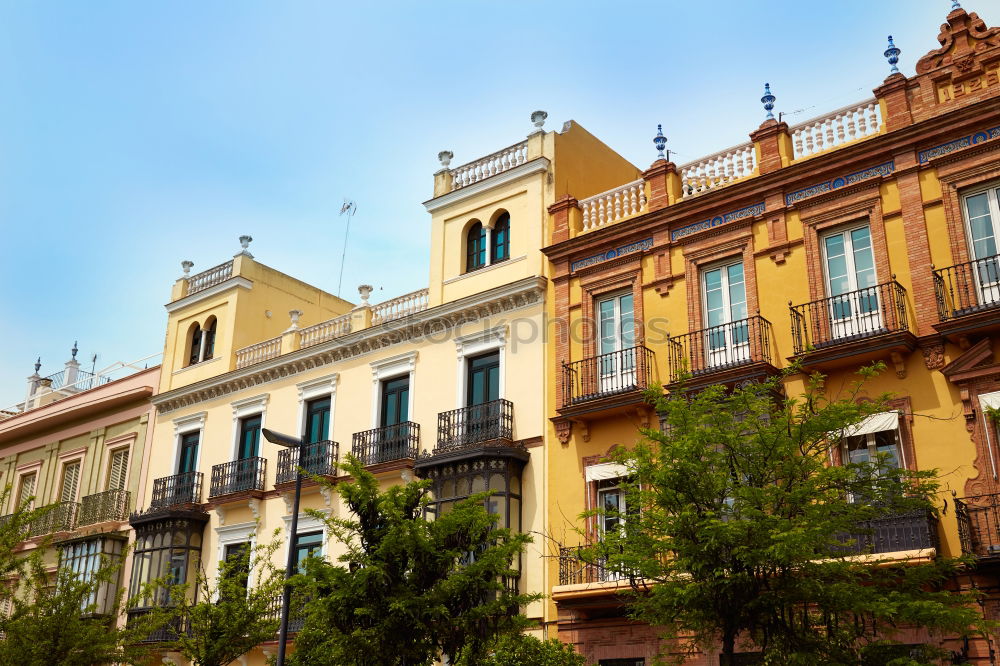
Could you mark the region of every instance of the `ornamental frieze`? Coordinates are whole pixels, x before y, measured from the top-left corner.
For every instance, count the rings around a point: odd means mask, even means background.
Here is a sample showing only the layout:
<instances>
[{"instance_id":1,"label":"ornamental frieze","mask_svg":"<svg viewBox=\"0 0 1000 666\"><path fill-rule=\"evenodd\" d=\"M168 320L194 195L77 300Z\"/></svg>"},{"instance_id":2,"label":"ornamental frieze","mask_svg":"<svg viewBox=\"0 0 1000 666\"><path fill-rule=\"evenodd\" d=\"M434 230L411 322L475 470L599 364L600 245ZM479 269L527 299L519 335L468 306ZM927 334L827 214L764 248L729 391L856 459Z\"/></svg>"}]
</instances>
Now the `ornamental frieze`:
<instances>
[{"instance_id":1,"label":"ornamental frieze","mask_svg":"<svg viewBox=\"0 0 1000 666\"><path fill-rule=\"evenodd\" d=\"M570 271L573 272L627 255L650 250L653 246L653 238L651 237L622 246L576 261L571 264Z\"/></svg>"},{"instance_id":2,"label":"ornamental frieze","mask_svg":"<svg viewBox=\"0 0 1000 666\"><path fill-rule=\"evenodd\" d=\"M823 182L788 194L785 198L786 205L791 205L803 200L872 179L891 176L895 169L895 161L890 161Z\"/></svg>"},{"instance_id":3,"label":"ornamental frieze","mask_svg":"<svg viewBox=\"0 0 1000 666\"><path fill-rule=\"evenodd\" d=\"M760 202L740 209L699 222L682 227L671 232L671 241L675 241L693 234L737 221L762 215L765 211L766 207L764 202Z\"/></svg>"},{"instance_id":4,"label":"ornamental frieze","mask_svg":"<svg viewBox=\"0 0 1000 666\"><path fill-rule=\"evenodd\" d=\"M1000 138L1000 126L979 131L972 134L940 145L920 152L918 155L919 163L924 164L928 163L933 159L989 141Z\"/></svg>"}]
</instances>

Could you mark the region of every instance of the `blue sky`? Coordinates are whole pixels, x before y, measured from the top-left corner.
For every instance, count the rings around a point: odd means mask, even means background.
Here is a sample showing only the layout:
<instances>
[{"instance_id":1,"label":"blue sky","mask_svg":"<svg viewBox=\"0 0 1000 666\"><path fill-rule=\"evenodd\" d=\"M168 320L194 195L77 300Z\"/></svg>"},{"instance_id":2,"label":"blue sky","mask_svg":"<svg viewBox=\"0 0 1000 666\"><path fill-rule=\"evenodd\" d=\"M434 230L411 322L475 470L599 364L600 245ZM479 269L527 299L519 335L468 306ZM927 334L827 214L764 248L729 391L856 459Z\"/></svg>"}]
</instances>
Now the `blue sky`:
<instances>
[{"instance_id":1,"label":"blue sky","mask_svg":"<svg viewBox=\"0 0 1000 666\"><path fill-rule=\"evenodd\" d=\"M202 270L224 261L238 249L237 236L249 232L257 260L335 292L344 232L338 211L345 196L358 202L345 268L343 296L353 300L355 284L371 282L378 301L426 285L429 217L421 205L430 195L438 150L451 149L458 165L513 143L529 133L531 110L549 111L548 130L574 119L642 168L653 162L655 125L661 122L680 163L744 141L763 119L759 98L768 80L790 124L864 98L889 74L882 52L890 32L903 52L899 66L909 76L918 57L933 48L951 0L842 0L835 2L721 0L634 2L484 0L364 3L245 1L153 2L0 2L0 230L0 408L20 399L35 356L42 356L44 374L58 371L78 338L83 360L98 352L100 365L162 352L166 300L183 258ZM1000 26L996 0L966 0L964 7Z\"/></svg>"}]
</instances>

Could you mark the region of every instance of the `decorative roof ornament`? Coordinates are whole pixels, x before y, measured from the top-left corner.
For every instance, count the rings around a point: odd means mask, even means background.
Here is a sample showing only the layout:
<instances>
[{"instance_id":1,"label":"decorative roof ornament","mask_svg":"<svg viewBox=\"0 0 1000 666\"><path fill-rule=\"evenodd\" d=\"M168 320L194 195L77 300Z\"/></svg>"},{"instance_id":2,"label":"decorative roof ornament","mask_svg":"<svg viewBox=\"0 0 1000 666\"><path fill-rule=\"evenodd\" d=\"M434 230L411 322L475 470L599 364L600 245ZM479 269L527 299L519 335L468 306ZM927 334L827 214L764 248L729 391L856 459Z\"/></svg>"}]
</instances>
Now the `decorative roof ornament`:
<instances>
[{"instance_id":1,"label":"decorative roof ornament","mask_svg":"<svg viewBox=\"0 0 1000 666\"><path fill-rule=\"evenodd\" d=\"M38 357L34 365L36 375L39 371L41 366L41 361L40 357Z\"/></svg>"},{"instance_id":2,"label":"decorative roof ornament","mask_svg":"<svg viewBox=\"0 0 1000 666\"><path fill-rule=\"evenodd\" d=\"M454 152L447 150L438 153L437 157L443 169L448 169L452 160L454 156Z\"/></svg>"},{"instance_id":3,"label":"decorative roof ornament","mask_svg":"<svg viewBox=\"0 0 1000 666\"><path fill-rule=\"evenodd\" d=\"M535 132L542 131L543 126L548 115L545 111L541 110L537 110L532 113L530 118L535 128Z\"/></svg>"},{"instance_id":4,"label":"decorative roof ornament","mask_svg":"<svg viewBox=\"0 0 1000 666\"><path fill-rule=\"evenodd\" d=\"M885 51L884 54L891 66L891 74L900 73L897 65L901 51L898 47L896 47L893 41L893 37L889 34L888 39L888 47Z\"/></svg>"},{"instance_id":5,"label":"decorative roof ornament","mask_svg":"<svg viewBox=\"0 0 1000 666\"><path fill-rule=\"evenodd\" d=\"M762 104L767 112L766 119L774 119L773 110L776 98L772 93L770 89L769 83L765 83L765 89L764 94L761 99Z\"/></svg>"},{"instance_id":6,"label":"decorative roof ornament","mask_svg":"<svg viewBox=\"0 0 1000 666\"><path fill-rule=\"evenodd\" d=\"M183 272L183 278L188 278L191 269L195 263L189 260L183 260L181 264Z\"/></svg>"},{"instance_id":7,"label":"decorative roof ornament","mask_svg":"<svg viewBox=\"0 0 1000 666\"><path fill-rule=\"evenodd\" d=\"M75 360L78 352L78 341L74 341L74 345L72 349L71 350L72 359Z\"/></svg>"},{"instance_id":8,"label":"decorative roof ornament","mask_svg":"<svg viewBox=\"0 0 1000 666\"><path fill-rule=\"evenodd\" d=\"M658 152L658 159L666 159L664 151L667 143L667 139L662 132L662 124L657 124L657 135L654 137L653 142Z\"/></svg>"},{"instance_id":9,"label":"decorative roof ornament","mask_svg":"<svg viewBox=\"0 0 1000 666\"><path fill-rule=\"evenodd\" d=\"M358 291L361 298L361 302L358 307L367 307L371 305L368 300L373 290L372 286L368 284L363 284L358 286Z\"/></svg>"},{"instance_id":10,"label":"decorative roof ornament","mask_svg":"<svg viewBox=\"0 0 1000 666\"><path fill-rule=\"evenodd\" d=\"M249 244L254 239L249 235L240 235L239 240L241 247L241 251L235 256L244 255L252 259L253 255L249 252L248 248Z\"/></svg>"},{"instance_id":11,"label":"decorative roof ornament","mask_svg":"<svg viewBox=\"0 0 1000 666\"><path fill-rule=\"evenodd\" d=\"M959 0L952 0L952 3L951 10L961 9L961 6Z\"/></svg>"}]
</instances>

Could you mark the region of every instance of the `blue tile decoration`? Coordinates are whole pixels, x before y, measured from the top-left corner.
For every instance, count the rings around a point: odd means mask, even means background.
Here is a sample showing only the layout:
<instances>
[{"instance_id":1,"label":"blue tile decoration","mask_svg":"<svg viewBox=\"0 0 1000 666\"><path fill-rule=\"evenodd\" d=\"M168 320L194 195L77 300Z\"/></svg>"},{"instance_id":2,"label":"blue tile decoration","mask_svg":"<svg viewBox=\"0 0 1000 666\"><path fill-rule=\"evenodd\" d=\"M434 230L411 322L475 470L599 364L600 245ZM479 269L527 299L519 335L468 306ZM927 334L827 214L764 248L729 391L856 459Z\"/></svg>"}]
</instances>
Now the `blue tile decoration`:
<instances>
[{"instance_id":1,"label":"blue tile decoration","mask_svg":"<svg viewBox=\"0 0 1000 666\"><path fill-rule=\"evenodd\" d=\"M874 178L889 176L894 172L895 166L894 161L890 161L821 183L796 191L785 196L786 205L790 205L809 198Z\"/></svg>"},{"instance_id":2,"label":"blue tile decoration","mask_svg":"<svg viewBox=\"0 0 1000 666\"><path fill-rule=\"evenodd\" d=\"M959 139L922 151L918 154L919 164L925 164L935 158L943 156L978 144L987 141L1000 138L1000 127L995 127L987 130L983 130Z\"/></svg>"},{"instance_id":3,"label":"blue tile decoration","mask_svg":"<svg viewBox=\"0 0 1000 666\"><path fill-rule=\"evenodd\" d=\"M653 247L653 238L651 237L604 252L576 261L571 264L570 271L572 272L634 253L646 251Z\"/></svg>"},{"instance_id":4,"label":"blue tile decoration","mask_svg":"<svg viewBox=\"0 0 1000 666\"><path fill-rule=\"evenodd\" d=\"M730 223L736 221L763 214L765 211L765 203L761 202L723 215L718 216L677 229L671 232L671 240L675 241L695 233Z\"/></svg>"}]
</instances>

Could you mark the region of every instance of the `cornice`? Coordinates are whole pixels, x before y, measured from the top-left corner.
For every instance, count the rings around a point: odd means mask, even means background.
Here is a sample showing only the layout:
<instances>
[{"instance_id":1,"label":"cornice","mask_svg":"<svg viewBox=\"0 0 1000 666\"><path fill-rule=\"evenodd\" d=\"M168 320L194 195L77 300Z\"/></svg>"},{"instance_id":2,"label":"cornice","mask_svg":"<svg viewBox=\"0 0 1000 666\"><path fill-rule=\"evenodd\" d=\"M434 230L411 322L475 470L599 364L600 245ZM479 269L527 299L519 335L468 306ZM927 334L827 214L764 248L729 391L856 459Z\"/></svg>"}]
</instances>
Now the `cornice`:
<instances>
[{"instance_id":1,"label":"cornice","mask_svg":"<svg viewBox=\"0 0 1000 666\"><path fill-rule=\"evenodd\" d=\"M539 157L502 173L495 175L436 198L427 201L423 204L428 212L433 213L441 209L477 195L488 190L513 181L530 174L544 172L548 169L550 162L546 157Z\"/></svg>"},{"instance_id":2,"label":"cornice","mask_svg":"<svg viewBox=\"0 0 1000 666\"><path fill-rule=\"evenodd\" d=\"M298 374L316 368L361 356L420 337L440 335L441 331L498 314L515 311L543 301L546 288L546 278L538 276L527 278L468 297L440 305L404 318L357 331L324 343L283 355L271 360L236 370L154 396L153 401L161 415L180 408L223 397L233 393Z\"/></svg>"},{"instance_id":3,"label":"cornice","mask_svg":"<svg viewBox=\"0 0 1000 666\"><path fill-rule=\"evenodd\" d=\"M254 284L248 279L238 276L234 276L218 284L165 305L165 309L170 313L211 297L215 296L234 287L241 287L250 290Z\"/></svg>"}]
</instances>

